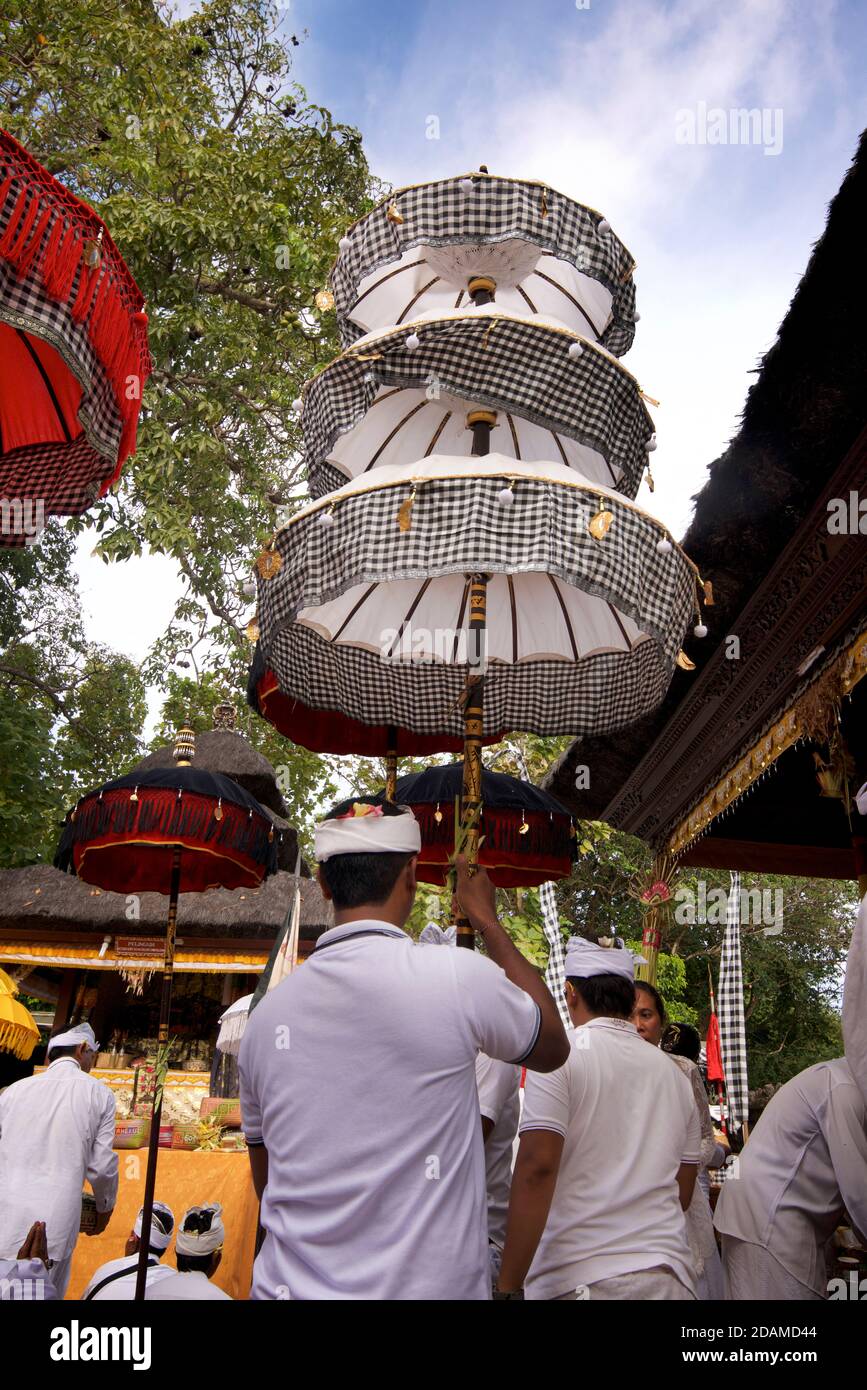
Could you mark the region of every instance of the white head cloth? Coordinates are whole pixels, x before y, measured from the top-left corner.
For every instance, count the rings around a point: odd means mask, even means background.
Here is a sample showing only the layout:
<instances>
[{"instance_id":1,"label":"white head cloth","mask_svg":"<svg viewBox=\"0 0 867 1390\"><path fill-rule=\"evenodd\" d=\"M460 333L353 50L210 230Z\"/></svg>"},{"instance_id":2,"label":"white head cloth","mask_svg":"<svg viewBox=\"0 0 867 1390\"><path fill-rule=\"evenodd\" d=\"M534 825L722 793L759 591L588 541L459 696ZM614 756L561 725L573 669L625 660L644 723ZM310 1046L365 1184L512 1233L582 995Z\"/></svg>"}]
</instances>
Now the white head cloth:
<instances>
[{"instance_id":1,"label":"white head cloth","mask_svg":"<svg viewBox=\"0 0 867 1390\"><path fill-rule=\"evenodd\" d=\"M842 1025L845 1059L862 1094L867 1101L867 897L861 903L847 958L842 1010Z\"/></svg>"},{"instance_id":2,"label":"white head cloth","mask_svg":"<svg viewBox=\"0 0 867 1390\"><path fill-rule=\"evenodd\" d=\"M864 783L856 794L856 804L859 814L863 816L867 816L867 783Z\"/></svg>"},{"instance_id":3,"label":"white head cloth","mask_svg":"<svg viewBox=\"0 0 867 1390\"><path fill-rule=\"evenodd\" d=\"M163 1250L167 1248L170 1242L174 1226L174 1218L171 1209L163 1203L154 1200L153 1204L149 1245L154 1249ZM137 1237L141 1238L143 1209L139 1209L133 1229Z\"/></svg>"},{"instance_id":4,"label":"white head cloth","mask_svg":"<svg viewBox=\"0 0 867 1390\"><path fill-rule=\"evenodd\" d=\"M315 829L314 854L317 861L321 863L336 855L396 852L401 853L418 854L421 847L420 827L412 811L407 807L397 816L383 816L381 807L373 807L367 814L352 814L323 821Z\"/></svg>"},{"instance_id":5,"label":"white head cloth","mask_svg":"<svg viewBox=\"0 0 867 1390\"><path fill-rule=\"evenodd\" d=\"M579 936L572 936L567 944L565 959L565 973L567 977L587 978L609 974L621 976L634 981L636 959L630 951L622 948L607 948L589 941Z\"/></svg>"},{"instance_id":6,"label":"white head cloth","mask_svg":"<svg viewBox=\"0 0 867 1390\"><path fill-rule=\"evenodd\" d=\"M225 1230L222 1218L222 1207L218 1202L191 1208L184 1214L176 1238L176 1253L189 1256L204 1256L212 1253L224 1244ZM204 1231L184 1230L188 1217L209 1211L213 1214L210 1228Z\"/></svg>"},{"instance_id":7,"label":"white head cloth","mask_svg":"<svg viewBox=\"0 0 867 1390\"><path fill-rule=\"evenodd\" d=\"M445 929L433 922L429 922L420 934L419 941L431 944L452 946L456 944L456 925L451 925Z\"/></svg>"},{"instance_id":8,"label":"white head cloth","mask_svg":"<svg viewBox=\"0 0 867 1390\"><path fill-rule=\"evenodd\" d=\"M79 1046L85 1042L91 1051L98 1052L99 1048L91 1024L84 1022L76 1025L69 1029L50 1038L48 1044L48 1052L56 1047Z\"/></svg>"}]
</instances>

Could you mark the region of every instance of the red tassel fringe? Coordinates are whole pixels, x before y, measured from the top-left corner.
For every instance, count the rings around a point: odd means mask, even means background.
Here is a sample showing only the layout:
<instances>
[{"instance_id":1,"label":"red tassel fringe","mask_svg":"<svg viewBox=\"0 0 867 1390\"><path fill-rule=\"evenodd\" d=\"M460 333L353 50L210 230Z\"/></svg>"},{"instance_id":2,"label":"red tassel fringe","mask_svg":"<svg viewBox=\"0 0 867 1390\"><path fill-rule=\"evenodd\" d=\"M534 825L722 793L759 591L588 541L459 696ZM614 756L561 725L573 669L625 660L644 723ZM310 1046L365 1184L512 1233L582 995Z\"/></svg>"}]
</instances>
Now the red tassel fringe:
<instances>
[{"instance_id":1,"label":"red tassel fringe","mask_svg":"<svg viewBox=\"0 0 867 1390\"><path fill-rule=\"evenodd\" d=\"M57 185L10 136L2 135L1 155L10 147L14 154L6 158L8 172L0 185L0 210L4 207L14 186L19 186L14 205L0 241L0 257L14 266L19 279L38 277L48 297L58 303L70 303L71 318L83 325L108 378L121 416L122 426L117 466L112 476L103 482L103 493L115 481L128 454L135 453L137 426L143 388L150 371L145 315L140 313L141 295L104 229L102 265L90 270L82 260L89 216L92 220L94 241L103 225L61 185ZM137 379L138 391L129 399L127 395L129 378ZM54 188L58 197L52 201L44 200L47 189ZM78 226L75 219L78 212L86 219Z\"/></svg>"}]
</instances>

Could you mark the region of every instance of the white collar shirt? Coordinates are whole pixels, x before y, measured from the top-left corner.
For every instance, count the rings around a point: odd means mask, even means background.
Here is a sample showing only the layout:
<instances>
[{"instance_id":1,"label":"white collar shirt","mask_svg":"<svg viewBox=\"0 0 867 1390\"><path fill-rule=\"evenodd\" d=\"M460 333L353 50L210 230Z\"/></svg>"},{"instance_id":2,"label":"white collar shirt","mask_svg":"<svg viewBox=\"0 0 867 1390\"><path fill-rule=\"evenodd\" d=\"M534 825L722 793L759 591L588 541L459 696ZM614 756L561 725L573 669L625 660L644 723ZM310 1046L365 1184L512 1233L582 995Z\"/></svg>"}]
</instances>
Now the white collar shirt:
<instances>
[{"instance_id":1,"label":"white collar shirt","mask_svg":"<svg viewBox=\"0 0 867 1390\"><path fill-rule=\"evenodd\" d=\"M520 1115L520 1089L521 1067L497 1060L480 1053L476 1061L476 1078L481 1116L490 1120L493 1126L485 1143L485 1162L489 1240L502 1250L504 1244L511 1182L513 1149Z\"/></svg>"},{"instance_id":2,"label":"white collar shirt","mask_svg":"<svg viewBox=\"0 0 867 1390\"><path fill-rule=\"evenodd\" d=\"M844 1206L860 1235L867 1239L867 1106L843 1057L813 1065L784 1084L765 1108L736 1162L736 1176L724 1182L715 1213L715 1226L720 1233L763 1246L794 1278L823 1297L828 1294L824 1247L843 1215Z\"/></svg>"},{"instance_id":3,"label":"white collar shirt","mask_svg":"<svg viewBox=\"0 0 867 1390\"><path fill-rule=\"evenodd\" d=\"M484 1160L474 1062L480 1050L503 1060L518 1061L534 1047L540 1024L539 1007L491 961L468 950L446 950L413 940L393 924L373 919L340 925L325 932L311 958L265 997L250 1016L239 1056L243 1125L249 1144L264 1143L268 1153L268 1178L260 1213L266 1237L255 1264L252 1297L263 1299L489 1299Z\"/></svg>"},{"instance_id":4,"label":"white collar shirt","mask_svg":"<svg viewBox=\"0 0 867 1390\"><path fill-rule=\"evenodd\" d=\"M702 1138L691 1086L666 1055L647 1043L628 1020L597 1017L569 1032L571 1046L568 1061L553 1074L527 1074L520 1133L542 1129L564 1136L564 1147L547 1224L526 1280L528 1299L552 1299L602 1279L666 1265L694 1293L694 1275L676 1177L681 1162L698 1163Z\"/></svg>"},{"instance_id":5,"label":"white collar shirt","mask_svg":"<svg viewBox=\"0 0 867 1390\"><path fill-rule=\"evenodd\" d=\"M139 1255L136 1253L106 1262L95 1271L81 1297L86 1300L91 1290L96 1288L103 1280L121 1270L126 1269L127 1273L120 1277L112 1279L103 1289L93 1295L89 1301L133 1301L135 1296ZM151 1253L148 1259L158 1262L150 1264L147 1270L145 1291L147 1298L151 1289L156 1283L178 1274L176 1270L162 1263L156 1254Z\"/></svg>"},{"instance_id":6,"label":"white collar shirt","mask_svg":"<svg viewBox=\"0 0 867 1390\"><path fill-rule=\"evenodd\" d=\"M99 1213L114 1209L118 1179L118 1158L113 1149L116 1102L110 1088L81 1070L74 1058L66 1057L53 1061L44 1072L13 1083L0 1096L0 1255L14 1259L34 1221L45 1221L49 1256L57 1261L71 1256L79 1234L82 1192L85 1179L91 1184Z\"/></svg>"}]
</instances>

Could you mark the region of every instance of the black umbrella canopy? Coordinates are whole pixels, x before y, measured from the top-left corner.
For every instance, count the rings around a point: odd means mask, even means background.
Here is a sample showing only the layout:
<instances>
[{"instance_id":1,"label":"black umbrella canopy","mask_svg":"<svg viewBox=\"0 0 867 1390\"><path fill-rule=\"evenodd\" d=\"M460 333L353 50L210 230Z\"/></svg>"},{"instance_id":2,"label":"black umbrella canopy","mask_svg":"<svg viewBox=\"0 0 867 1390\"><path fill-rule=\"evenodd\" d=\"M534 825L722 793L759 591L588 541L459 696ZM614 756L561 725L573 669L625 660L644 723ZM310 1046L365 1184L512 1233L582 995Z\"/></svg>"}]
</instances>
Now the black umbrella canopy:
<instances>
[{"instance_id":1,"label":"black umbrella canopy","mask_svg":"<svg viewBox=\"0 0 867 1390\"><path fill-rule=\"evenodd\" d=\"M479 860L496 886L527 888L570 875L576 842L570 812L555 798L534 785L512 776L483 769ZM395 801L411 807L420 825L422 845L416 873L421 881L444 885L455 840L455 804L462 791L463 767L462 763L433 767L397 779ZM337 805L330 814L344 815L351 809L354 798ZM384 791L359 799L379 805L385 798Z\"/></svg>"},{"instance_id":2,"label":"black umbrella canopy","mask_svg":"<svg viewBox=\"0 0 867 1390\"><path fill-rule=\"evenodd\" d=\"M195 892L213 888L254 887L277 868L277 839L271 819L259 802L229 777L184 764L172 767L137 770L88 793L69 814L58 848L55 865L111 892L169 892L174 849L180 848L180 892Z\"/></svg>"}]
</instances>

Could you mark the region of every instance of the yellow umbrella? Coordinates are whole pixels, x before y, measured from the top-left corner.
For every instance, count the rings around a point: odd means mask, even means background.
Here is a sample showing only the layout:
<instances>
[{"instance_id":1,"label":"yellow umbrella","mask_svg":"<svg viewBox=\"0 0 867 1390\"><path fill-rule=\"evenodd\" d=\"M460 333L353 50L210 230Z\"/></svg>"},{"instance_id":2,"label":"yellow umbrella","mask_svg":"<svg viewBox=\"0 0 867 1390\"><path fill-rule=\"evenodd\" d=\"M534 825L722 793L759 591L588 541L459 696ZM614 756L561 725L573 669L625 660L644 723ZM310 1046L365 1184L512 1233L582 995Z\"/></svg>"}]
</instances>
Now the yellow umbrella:
<instances>
[{"instance_id":1,"label":"yellow umbrella","mask_svg":"<svg viewBox=\"0 0 867 1390\"><path fill-rule=\"evenodd\" d=\"M18 993L18 987L8 974L0 967L0 995L9 994L14 995Z\"/></svg>"},{"instance_id":2,"label":"yellow umbrella","mask_svg":"<svg viewBox=\"0 0 867 1390\"><path fill-rule=\"evenodd\" d=\"M9 993L2 993L0 997L0 1051L10 1052L22 1061L28 1060L40 1039L39 1030L29 1011Z\"/></svg>"}]
</instances>

